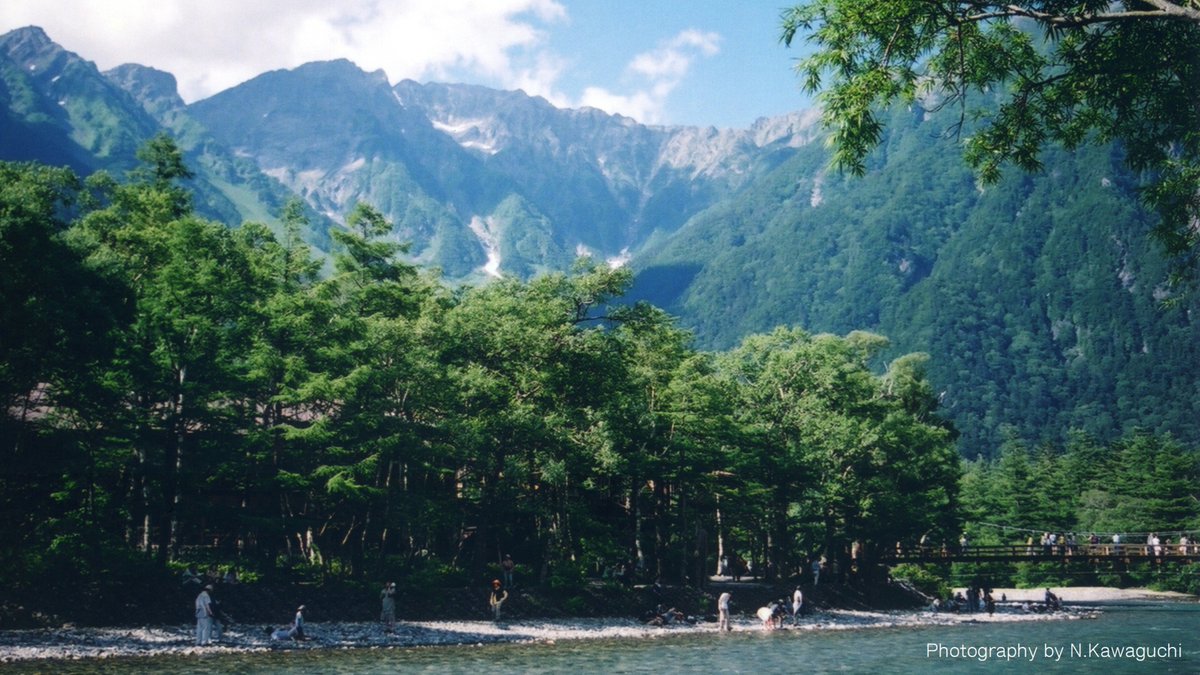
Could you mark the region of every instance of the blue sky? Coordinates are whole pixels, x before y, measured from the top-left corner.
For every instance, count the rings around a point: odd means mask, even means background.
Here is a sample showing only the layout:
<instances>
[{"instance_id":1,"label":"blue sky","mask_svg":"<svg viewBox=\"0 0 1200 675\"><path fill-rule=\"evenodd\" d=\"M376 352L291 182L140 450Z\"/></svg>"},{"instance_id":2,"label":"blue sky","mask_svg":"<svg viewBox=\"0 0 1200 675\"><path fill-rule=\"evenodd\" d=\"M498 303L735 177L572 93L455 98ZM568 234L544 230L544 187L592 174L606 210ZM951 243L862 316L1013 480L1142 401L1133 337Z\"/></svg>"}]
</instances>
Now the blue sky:
<instances>
[{"instance_id":1,"label":"blue sky","mask_svg":"<svg viewBox=\"0 0 1200 675\"><path fill-rule=\"evenodd\" d=\"M778 41L779 14L786 3L776 0L716 1L606 0L188 0L8 0L0 5L0 32L27 25L41 25L56 42L107 69L131 61L174 73L185 101L197 100L271 69L292 68L309 61L347 57L366 70L383 69L391 79L472 83L541 95L562 107L592 106L650 123L746 127L759 117L776 115L810 106L791 69L800 47L785 48Z\"/></svg>"}]
</instances>

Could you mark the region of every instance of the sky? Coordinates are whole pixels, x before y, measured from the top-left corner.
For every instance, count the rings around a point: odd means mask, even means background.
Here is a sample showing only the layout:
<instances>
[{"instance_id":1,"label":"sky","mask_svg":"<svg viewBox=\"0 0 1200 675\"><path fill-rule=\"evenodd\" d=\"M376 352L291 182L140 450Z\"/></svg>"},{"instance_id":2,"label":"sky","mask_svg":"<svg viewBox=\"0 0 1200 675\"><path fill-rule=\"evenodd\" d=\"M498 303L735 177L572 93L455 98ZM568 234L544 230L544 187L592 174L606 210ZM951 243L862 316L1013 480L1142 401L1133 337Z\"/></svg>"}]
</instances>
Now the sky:
<instances>
[{"instance_id":1,"label":"sky","mask_svg":"<svg viewBox=\"0 0 1200 675\"><path fill-rule=\"evenodd\" d=\"M779 43L779 16L786 0L341 0L4 0L0 5L0 34L28 25L41 26L55 42L106 70L125 63L137 63L173 73L185 102L197 101L270 70L291 68L313 61L348 58L366 71L384 70L391 81L470 83L542 96L559 107L595 107L648 123L745 128L756 119L810 107L791 68L801 51Z\"/></svg>"}]
</instances>

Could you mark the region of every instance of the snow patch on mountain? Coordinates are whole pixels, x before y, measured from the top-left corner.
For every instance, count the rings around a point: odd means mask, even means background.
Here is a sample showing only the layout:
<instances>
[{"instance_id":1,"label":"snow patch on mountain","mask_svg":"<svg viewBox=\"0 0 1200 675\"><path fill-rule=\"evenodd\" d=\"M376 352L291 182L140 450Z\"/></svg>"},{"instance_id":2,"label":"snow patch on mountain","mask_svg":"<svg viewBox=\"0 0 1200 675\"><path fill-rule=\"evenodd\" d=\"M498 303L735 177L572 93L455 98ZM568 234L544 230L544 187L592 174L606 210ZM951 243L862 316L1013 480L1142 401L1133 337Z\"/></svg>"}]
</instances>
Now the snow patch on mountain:
<instances>
[{"instance_id":1,"label":"snow patch on mountain","mask_svg":"<svg viewBox=\"0 0 1200 675\"><path fill-rule=\"evenodd\" d=\"M476 235L485 251L486 261L481 270L486 274L494 278L501 278L500 268L502 260L496 221L493 217L482 218L478 216L473 216L468 225L469 229Z\"/></svg>"},{"instance_id":2,"label":"snow patch on mountain","mask_svg":"<svg viewBox=\"0 0 1200 675\"><path fill-rule=\"evenodd\" d=\"M486 119L441 120L431 119L430 121L435 128L450 136L464 148L479 151L489 155L494 155L502 149L500 141L490 120Z\"/></svg>"}]
</instances>

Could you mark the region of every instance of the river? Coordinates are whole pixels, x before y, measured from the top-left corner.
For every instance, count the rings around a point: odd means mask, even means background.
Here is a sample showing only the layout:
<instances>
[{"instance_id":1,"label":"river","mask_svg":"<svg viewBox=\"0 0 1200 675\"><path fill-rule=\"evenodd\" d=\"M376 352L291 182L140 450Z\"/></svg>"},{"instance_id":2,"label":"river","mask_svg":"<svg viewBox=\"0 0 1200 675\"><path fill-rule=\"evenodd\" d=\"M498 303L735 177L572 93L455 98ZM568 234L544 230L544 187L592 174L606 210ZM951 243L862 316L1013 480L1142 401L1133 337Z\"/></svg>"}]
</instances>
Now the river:
<instances>
[{"instance_id":1,"label":"river","mask_svg":"<svg viewBox=\"0 0 1200 675\"><path fill-rule=\"evenodd\" d=\"M5 672L205 674L224 673L472 673L665 673L688 672L744 673L923 672L1037 672L1172 673L1200 673L1200 603L1130 603L1108 607L1095 619L815 631L787 630L768 632L747 629L725 634L703 633L672 633L661 638L581 640L566 640L551 644L507 644L455 647L289 651L264 653L16 663L4 664Z\"/></svg>"}]
</instances>

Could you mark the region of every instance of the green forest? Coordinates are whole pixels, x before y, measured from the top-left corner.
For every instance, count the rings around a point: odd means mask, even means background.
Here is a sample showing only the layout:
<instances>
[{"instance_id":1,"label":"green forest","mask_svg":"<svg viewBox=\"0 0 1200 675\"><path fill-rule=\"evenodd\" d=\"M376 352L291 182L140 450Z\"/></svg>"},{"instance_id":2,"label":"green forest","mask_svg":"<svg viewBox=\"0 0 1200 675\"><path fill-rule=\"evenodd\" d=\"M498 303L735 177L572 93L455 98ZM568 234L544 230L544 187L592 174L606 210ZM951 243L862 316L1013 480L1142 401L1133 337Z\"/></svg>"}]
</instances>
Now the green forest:
<instances>
[{"instance_id":1,"label":"green forest","mask_svg":"<svg viewBox=\"0 0 1200 675\"><path fill-rule=\"evenodd\" d=\"M160 135L139 152L144 164L120 182L101 172L83 181L68 170L32 164L0 164L1 296L4 469L0 476L4 538L2 583L33 586L84 573L168 569L188 561L216 561L262 575L284 570L320 578L369 578L389 572L444 583L473 584L510 553L542 581L577 577L626 561L669 583L691 582L714 570L718 556L740 556L784 573L814 557L934 531L949 536L960 528L956 493L961 470L951 427L938 417L922 354L899 357L880 375L868 367L887 339L861 331L837 336L781 327L720 353L700 352L669 315L645 303L621 303L632 274L581 258L570 272L457 289L406 263L386 221L375 208L360 203L330 235L337 246L327 270L302 241L303 211L293 202L283 212L284 235L252 222L232 229L196 216L179 182L190 174L172 140Z\"/></svg>"},{"instance_id":2,"label":"green forest","mask_svg":"<svg viewBox=\"0 0 1200 675\"><path fill-rule=\"evenodd\" d=\"M507 553L540 583L565 584L625 563L672 584L696 584L724 557L742 556L773 575L790 576L815 558L844 561L855 542L862 570L897 542L997 536L981 522L1028 528L1102 529L1197 528L1196 453L1166 437L1138 434L1107 447L1081 437L1064 449L1028 450L1014 437L989 460L961 462L954 428L939 415L925 354L906 354L873 371L889 341L875 333L811 334L796 326L750 336L724 352L699 351L671 316L647 303L622 302L632 273L583 258L568 272L459 288L403 261L404 250L377 209L360 203L330 235L335 247L330 262L316 258L301 238L306 216L297 201L283 209L283 235L251 221L233 229L197 216L180 182L190 174L176 145L164 134L139 151L144 164L119 181L102 172L83 180L69 170L33 164L0 164L0 382L6 414L1 417L0 525L4 530L0 584L52 592L84 573L124 581L194 563L236 566L250 577L369 580L396 575L413 583L470 586L490 577Z\"/></svg>"}]
</instances>

